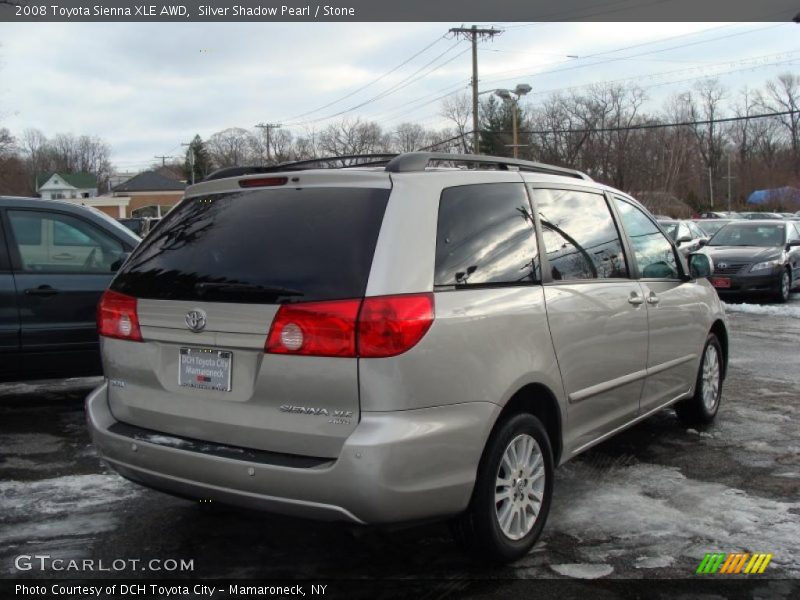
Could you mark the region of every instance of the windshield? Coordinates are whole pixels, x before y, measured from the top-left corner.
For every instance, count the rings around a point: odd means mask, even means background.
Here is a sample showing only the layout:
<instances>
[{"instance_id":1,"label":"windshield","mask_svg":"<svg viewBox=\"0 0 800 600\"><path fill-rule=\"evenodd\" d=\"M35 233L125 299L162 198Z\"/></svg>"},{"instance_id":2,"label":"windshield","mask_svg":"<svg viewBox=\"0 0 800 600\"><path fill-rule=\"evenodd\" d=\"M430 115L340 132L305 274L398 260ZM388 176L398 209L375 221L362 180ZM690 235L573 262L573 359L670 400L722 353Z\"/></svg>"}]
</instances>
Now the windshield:
<instances>
[{"instance_id":1,"label":"windshield","mask_svg":"<svg viewBox=\"0 0 800 600\"><path fill-rule=\"evenodd\" d=\"M712 246L739 246L770 247L783 246L784 242L784 224L769 225L729 224L718 231L711 239L707 245Z\"/></svg>"}]
</instances>

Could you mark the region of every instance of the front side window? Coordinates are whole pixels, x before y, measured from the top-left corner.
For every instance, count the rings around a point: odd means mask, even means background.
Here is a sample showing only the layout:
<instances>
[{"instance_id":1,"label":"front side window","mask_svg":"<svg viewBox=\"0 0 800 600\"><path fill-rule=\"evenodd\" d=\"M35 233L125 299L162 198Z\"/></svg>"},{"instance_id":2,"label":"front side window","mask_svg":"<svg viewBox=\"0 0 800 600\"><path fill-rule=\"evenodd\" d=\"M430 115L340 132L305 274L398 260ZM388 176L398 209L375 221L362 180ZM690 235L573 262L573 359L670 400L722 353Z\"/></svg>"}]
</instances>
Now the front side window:
<instances>
[{"instance_id":1,"label":"front side window","mask_svg":"<svg viewBox=\"0 0 800 600\"><path fill-rule=\"evenodd\" d=\"M8 213L23 271L28 272L71 273L110 273L112 264L117 261L124 251L121 243L98 228L77 218L67 215L37 211L12 211Z\"/></svg>"},{"instance_id":2,"label":"front side window","mask_svg":"<svg viewBox=\"0 0 800 600\"><path fill-rule=\"evenodd\" d=\"M539 213L544 243L552 278L556 280L572 280L626 278L629 274L620 238L604 196L588 192L565 190L533 189L535 205Z\"/></svg>"},{"instance_id":3,"label":"front side window","mask_svg":"<svg viewBox=\"0 0 800 600\"><path fill-rule=\"evenodd\" d=\"M672 245L645 213L638 208L623 199L615 197L614 201L624 226L632 243L634 254L642 277L650 279L678 279L680 273L675 253Z\"/></svg>"},{"instance_id":4,"label":"front side window","mask_svg":"<svg viewBox=\"0 0 800 600\"><path fill-rule=\"evenodd\" d=\"M441 194L437 231L436 261L434 283L440 286L509 285L528 283L538 280L536 239L530 205L523 183L498 183L460 186L445 189Z\"/></svg>"}]
</instances>

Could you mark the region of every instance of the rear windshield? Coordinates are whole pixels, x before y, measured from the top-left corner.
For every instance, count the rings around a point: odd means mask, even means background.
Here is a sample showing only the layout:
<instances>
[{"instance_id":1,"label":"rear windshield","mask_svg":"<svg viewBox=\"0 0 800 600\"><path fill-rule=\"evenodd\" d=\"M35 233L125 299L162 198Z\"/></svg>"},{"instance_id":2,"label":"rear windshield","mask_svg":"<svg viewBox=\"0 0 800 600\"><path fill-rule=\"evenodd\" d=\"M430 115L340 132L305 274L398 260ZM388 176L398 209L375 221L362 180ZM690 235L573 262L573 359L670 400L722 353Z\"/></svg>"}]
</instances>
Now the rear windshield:
<instances>
[{"instance_id":1,"label":"rear windshield","mask_svg":"<svg viewBox=\"0 0 800 600\"><path fill-rule=\"evenodd\" d=\"M274 303L327 300L361 297L365 292L377 239L390 191L386 189L350 188L325 188L291 189L282 188L211 195L186 199L169 213L158 229L141 244L112 283L112 289L139 298L254 303Z\"/></svg>"}]
</instances>

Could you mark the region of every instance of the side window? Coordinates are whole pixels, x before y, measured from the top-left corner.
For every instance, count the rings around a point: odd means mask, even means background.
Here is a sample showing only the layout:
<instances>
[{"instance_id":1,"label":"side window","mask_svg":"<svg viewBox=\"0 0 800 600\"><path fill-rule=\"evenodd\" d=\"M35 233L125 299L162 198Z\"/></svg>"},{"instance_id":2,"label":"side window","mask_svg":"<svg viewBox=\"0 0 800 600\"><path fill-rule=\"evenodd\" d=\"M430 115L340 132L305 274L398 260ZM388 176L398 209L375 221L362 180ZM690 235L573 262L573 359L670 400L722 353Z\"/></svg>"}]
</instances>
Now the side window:
<instances>
[{"instance_id":1,"label":"side window","mask_svg":"<svg viewBox=\"0 0 800 600\"><path fill-rule=\"evenodd\" d=\"M533 189L536 208L539 212L544 244L553 280L607 279L628 277L628 268L619 235L604 197L594 193L564 190Z\"/></svg>"},{"instance_id":2,"label":"side window","mask_svg":"<svg viewBox=\"0 0 800 600\"><path fill-rule=\"evenodd\" d=\"M800 230L798 228L796 223L788 223L787 227L788 231L788 241L793 241L800 240Z\"/></svg>"},{"instance_id":3,"label":"side window","mask_svg":"<svg viewBox=\"0 0 800 600\"><path fill-rule=\"evenodd\" d=\"M22 270L28 272L73 273L110 273L112 264L120 257L124 250L121 243L100 229L80 219L66 215L36 211L18 211L10 210L8 214L11 227L21 261Z\"/></svg>"},{"instance_id":4,"label":"side window","mask_svg":"<svg viewBox=\"0 0 800 600\"><path fill-rule=\"evenodd\" d=\"M537 248L530 205L523 183L499 183L461 186L443 189L439 207L434 284L442 286L507 285L538 281Z\"/></svg>"},{"instance_id":5,"label":"side window","mask_svg":"<svg viewBox=\"0 0 800 600\"><path fill-rule=\"evenodd\" d=\"M672 244L658 229L642 210L615 196L614 200L618 211L633 246L633 250L642 278L649 278L678 279L680 273L675 253Z\"/></svg>"}]
</instances>

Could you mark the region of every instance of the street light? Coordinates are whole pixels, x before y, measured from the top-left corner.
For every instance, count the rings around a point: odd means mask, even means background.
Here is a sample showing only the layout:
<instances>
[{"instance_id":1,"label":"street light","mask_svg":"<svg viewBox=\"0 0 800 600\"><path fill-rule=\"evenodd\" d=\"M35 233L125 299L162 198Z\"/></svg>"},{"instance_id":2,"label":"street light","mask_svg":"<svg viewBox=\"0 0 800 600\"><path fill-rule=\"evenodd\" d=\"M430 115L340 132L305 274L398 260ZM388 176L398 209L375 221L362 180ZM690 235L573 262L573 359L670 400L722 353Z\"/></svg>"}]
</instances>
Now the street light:
<instances>
[{"instance_id":1,"label":"street light","mask_svg":"<svg viewBox=\"0 0 800 600\"><path fill-rule=\"evenodd\" d=\"M519 99L523 96L529 93L533 88L527 84L518 84L514 90L502 89L498 89L494 91L495 95L502 99L503 101L511 104L512 108L513 155L515 159L518 158L518 149L520 146L518 142L518 135L517 116Z\"/></svg>"}]
</instances>

